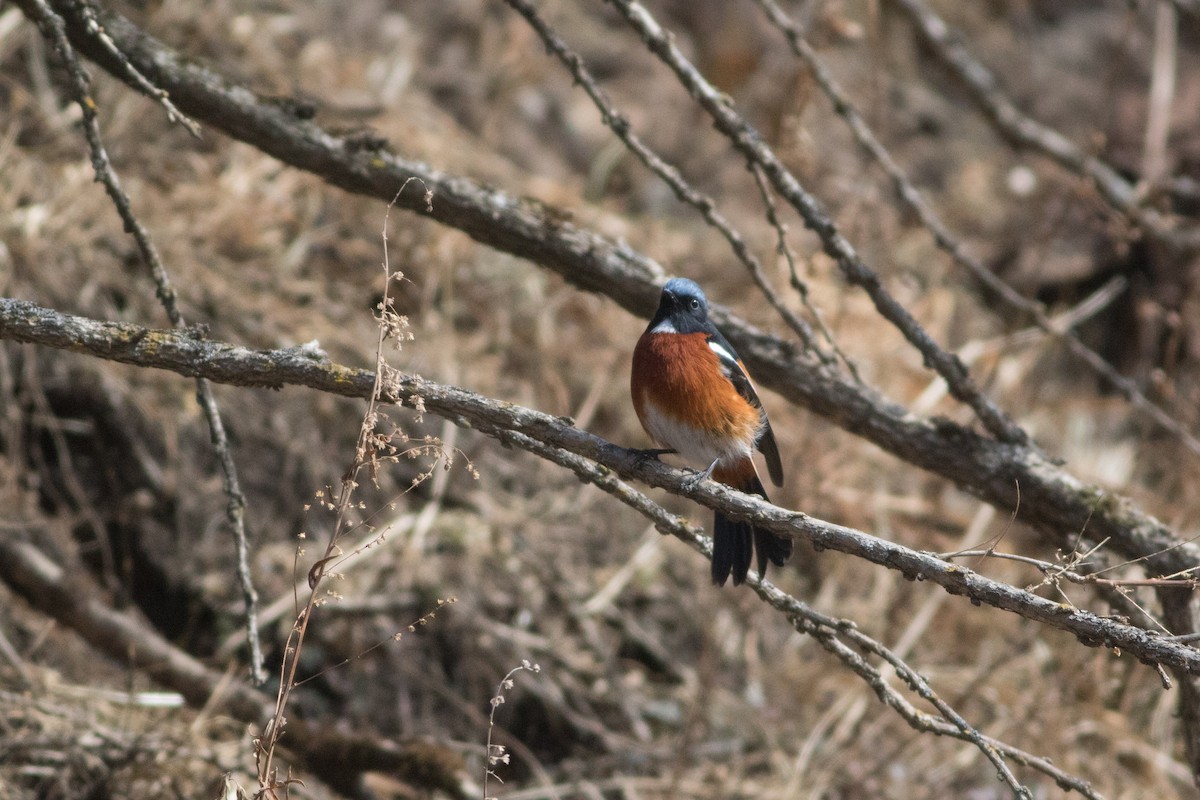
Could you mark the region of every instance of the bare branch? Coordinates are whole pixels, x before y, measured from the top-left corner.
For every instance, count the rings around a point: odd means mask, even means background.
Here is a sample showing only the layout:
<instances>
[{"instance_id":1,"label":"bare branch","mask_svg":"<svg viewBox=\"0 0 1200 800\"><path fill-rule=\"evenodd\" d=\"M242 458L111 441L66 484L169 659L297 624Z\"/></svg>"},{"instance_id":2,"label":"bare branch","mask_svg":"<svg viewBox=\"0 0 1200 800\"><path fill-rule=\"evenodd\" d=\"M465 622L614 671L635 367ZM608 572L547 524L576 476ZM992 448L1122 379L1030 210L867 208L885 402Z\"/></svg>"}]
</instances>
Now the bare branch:
<instances>
[{"instance_id":1,"label":"bare branch","mask_svg":"<svg viewBox=\"0 0 1200 800\"><path fill-rule=\"evenodd\" d=\"M43 0L31 0L30 5L34 19L45 35L54 45L67 67L75 100L82 110L84 132L98 180L103 184L127 231L131 234L145 263L149 267L156 286L156 293L172 324L178 329L186 326L168 273L148 230L137 217L112 165L102 139L97 116L97 107L90 90L90 80L67 36L63 21ZM206 418L212 443L222 469L223 485L227 500L226 515L234 540L239 582L243 598L247 636L251 654L250 672L255 682L261 684L267 680L257 621L257 593L253 584L249 564L249 551L245 529L245 501L220 411L210 385L204 378L197 378L197 400ZM87 5L82 5L92 33L112 54L117 52L112 40L102 32ZM144 87L147 79L126 61L127 73L136 84ZM152 93L165 101L165 92ZM169 113L178 114L173 105L168 105ZM198 135L193 122L189 130ZM178 119L191 122L179 114Z\"/></svg>"},{"instance_id":2,"label":"bare branch","mask_svg":"<svg viewBox=\"0 0 1200 800\"><path fill-rule=\"evenodd\" d=\"M97 19L92 8L85 3L80 3L80 11L88 22L88 28L92 35L117 59L124 65L130 82L148 96L153 98L163 106L169 120L181 124L196 139L202 138L199 125L180 111L171 100L167 92L151 83L123 54L106 32Z\"/></svg>"},{"instance_id":3,"label":"bare branch","mask_svg":"<svg viewBox=\"0 0 1200 800\"><path fill-rule=\"evenodd\" d=\"M736 256L746 267L755 283L771 305L807 346L815 349L828 363L829 359L819 350L811 327L783 303L768 281L759 261L751 252L744 238L718 210L712 198L701 193L689 184L676 167L666 162L647 146L632 132L628 119L616 109L592 76L579 55L572 51L526 0L504 0L508 5L524 18L541 38L549 51L559 58L598 109L602 120L636 157L670 187L679 200L695 208L709 224L724 236Z\"/></svg>"},{"instance_id":4,"label":"bare branch","mask_svg":"<svg viewBox=\"0 0 1200 800\"><path fill-rule=\"evenodd\" d=\"M1008 305L1028 315L1040 329L1061 342L1096 373L1117 388L1129 402L1183 442L1194 453L1200 456L1200 441L1177 420L1149 399L1136 383L1120 373L1099 354L1085 344L1066 326L1058 324L1048 316L1043 305L1020 294L971 254L952 232L878 139L797 26L782 10L774 0L754 0L774 25L782 31L794 53L805 62L817 83L832 104L836 113L844 120L861 147L875 160L888 176L900 200L914 212L933 237L936 244L994 295Z\"/></svg>"},{"instance_id":5,"label":"bare branch","mask_svg":"<svg viewBox=\"0 0 1200 800\"><path fill-rule=\"evenodd\" d=\"M994 558L1019 562L1035 567L1051 580L1064 578L1072 583L1113 587L1128 587L1133 586L1179 588L1194 589L1198 581L1193 578L1160 577L1140 579L1115 579L1101 578L1099 573L1082 573L1073 569L1067 564L1048 562L1044 560L1018 554L1000 552L989 548L964 550L941 555L945 559L973 557L980 558Z\"/></svg>"},{"instance_id":6,"label":"bare branch","mask_svg":"<svg viewBox=\"0 0 1200 800\"><path fill-rule=\"evenodd\" d=\"M78 575L69 575L32 544L7 536L0 538L0 578L32 606L78 633L87 643L121 663L130 663L157 683L181 694L191 706L200 708L213 704L240 721L260 728L270 716L275 704L266 696L205 665L168 642L136 616L112 609L97 598L101 593L80 588ZM362 772L374 770L388 771L419 786L446 791L456 798L472 796L464 787L461 760L453 751L431 742L415 741L400 744L371 733L345 734L328 724L292 718L289 722L287 744L320 778L336 786L352 786Z\"/></svg>"},{"instance_id":7,"label":"bare branch","mask_svg":"<svg viewBox=\"0 0 1200 800\"><path fill-rule=\"evenodd\" d=\"M1015 145L1041 153L1070 172L1088 179L1108 203L1130 219L1140 228L1167 245L1189 252L1200 247L1200 227L1177 229L1173 221L1152 208L1142 206L1136 188L1105 161L1086 152L1057 131L1025 114L1003 92L996 77L961 44L948 25L922 0L891 0L910 20L921 40L967 89L972 101L1006 139Z\"/></svg>"},{"instance_id":8,"label":"bare branch","mask_svg":"<svg viewBox=\"0 0 1200 800\"><path fill-rule=\"evenodd\" d=\"M968 723L945 701L936 694L925 679L892 650L860 631L851 620L828 617L751 572L746 583L767 603L785 615L798 632L812 636L821 646L866 682L884 704L896 711L913 730L949 736L973 743L996 765L1001 777L1018 796L1027 796L998 754L1049 775L1061 786L1075 790L1087 797L1098 798L1088 783L1061 771L1049 761L983 735ZM498 431L498 438L570 469L582 480L595 485L650 519L660 531L674 536L711 558L711 540L599 465L563 449L550 446L522 434ZM942 714L940 718L921 712L887 682L880 670L863 658L847 642L863 652L875 654L888 663L919 697L928 701Z\"/></svg>"},{"instance_id":9,"label":"bare branch","mask_svg":"<svg viewBox=\"0 0 1200 800\"><path fill-rule=\"evenodd\" d=\"M756 131L683 55L668 33L641 4L633 0L608 0L639 35L648 48L672 69L680 82L713 120L716 126L751 163L760 167L781 197L789 203L821 240L825 251L838 265L846 279L866 292L881 315L895 326L921 354L927 366L943 377L955 399L969 406L989 432L1002 442L1032 446L1029 435L978 389L965 366L958 358L942 349L906 308L889 293L879 277L858 255L817 201L777 157Z\"/></svg>"},{"instance_id":10,"label":"bare branch","mask_svg":"<svg viewBox=\"0 0 1200 800\"><path fill-rule=\"evenodd\" d=\"M617 446L573 426L565 419L390 370L382 379L380 394L382 401L420 408L456 423L498 438L501 433L517 433L591 460L624 476L688 497L704 505L782 535L805 540L819 548L837 550L900 572L910 579L934 582L951 594L966 596L975 604L987 604L1067 632L1088 646L1102 646L1130 653L1141 660L1200 674L1200 650L1152 636L1147 631L1046 599L921 552L845 527L781 508L709 480L692 488L689 474ZM303 386L343 396L371 399L375 393L376 373L309 358L303 350L255 350L194 338L184 332L147 329L123 323L109 323L63 314L23 301L0 298L0 339L34 343L113 360L246 387Z\"/></svg>"},{"instance_id":11,"label":"bare branch","mask_svg":"<svg viewBox=\"0 0 1200 800\"><path fill-rule=\"evenodd\" d=\"M1200 226L1179 229L1178 221L1142 204L1144 194L1106 162L1080 148L1057 131L1024 114L1005 94L995 76L956 38L948 26L923 0L893 0L911 22L921 40L967 89L970 98L999 132L1014 145L1039 152L1072 173L1089 180L1108 204L1122 213L1150 237L1185 254L1200 247ZM1158 3L1157 46L1154 69L1156 100L1152 102L1152 114L1157 113L1159 130L1147 129L1147 151L1157 146L1156 142L1165 135L1170 110L1161 108L1173 90L1165 73L1174 70L1175 11L1165 3ZM1200 688L1192 676L1178 675L1181 684L1179 702L1186 750L1195 781L1200 785ZM1189 591L1160 589L1158 594L1168 626L1172 629L1193 629L1197 625ZM1113 382L1132 402L1181 439L1194 452L1200 452L1196 438L1132 388L1132 382L1122 378ZM1100 372L1104 369L1098 355L1067 338L1069 348ZM1147 188L1160 176L1152 174L1142 176ZM1160 169L1154 158L1148 158L1147 169ZM1159 574L1173 574L1170 569Z\"/></svg>"},{"instance_id":12,"label":"bare branch","mask_svg":"<svg viewBox=\"0 0 1200 800\"><path fill-rule=\"evenodd\" d=\"M422 190L405 191L398 205L465 232L478 241L551 269L576 287L607 296L632 313L648 317L656 302L661 268L643 255L508 195L387 152L364 152L278 105L260 101L252 92L180 57L118 15L100 11L100 19L121 50L158 85L168 90L180 107L211 127L246 141L286 163L318 174L334 185L389 202L407 179L416 176L438 201L430 207ZM1019 517L1061 545L1084 529L1097 538L1108 538L1125 559L1157 554L1146 563L1156 574L1170 574L1200 564L1200 547L1182 543L1170 528L1121 497L1082 482L1035 450L997 442L947 420L922 420L795 348L746 324L721 307L713 307L713 318L736 347L758 382L913 465L942 476L1001 509L1011 509L1017 484L1025 498ZM107 52L89 40L83 22L71 16L72 3L56 0L75 45L118 75L122 74ZM281 386L284 376L274 366L264 365L263 383ZM16 0L23 9L30 0Z\"/></svg>"}]
</instances>

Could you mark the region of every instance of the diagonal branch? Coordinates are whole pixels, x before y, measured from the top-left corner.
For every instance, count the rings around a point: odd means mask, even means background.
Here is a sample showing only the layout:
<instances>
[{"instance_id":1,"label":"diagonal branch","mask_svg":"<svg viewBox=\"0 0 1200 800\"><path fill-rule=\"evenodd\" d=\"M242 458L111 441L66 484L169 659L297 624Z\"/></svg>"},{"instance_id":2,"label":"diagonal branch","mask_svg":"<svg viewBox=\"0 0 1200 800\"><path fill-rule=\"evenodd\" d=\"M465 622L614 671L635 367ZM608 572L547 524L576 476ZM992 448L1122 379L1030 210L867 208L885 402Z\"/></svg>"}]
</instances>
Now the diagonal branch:
<instances>
[{"instance_id":1,"label":"diagonal branch","mask_svg":"<svg viewBox=\"0 0 1200 800\"><path fill-rule=\"evenodd\" d=\"M429 205L422 190L404 191L396 205L462 231L482 243L549 268L578 288L607 296L633 314L649 316L657 299L661 268L641 254L504 193L384 151L365 152L231 82L211 70L188 61L143 32L120 15L98 11L105 30L137 68L170 93L180 108L204 123L250 143L287 164L318 174L335 186L390 202L406 180L416 177L437 200ZM866 387L851 382L816 359L734 317L726 309L714 308L713 318L736 347L758 382L917 467L933 472L1004 510L1015 507L1014 486L1020 486L1019 518L1067 548L1080 530L1109 543L1126 558L1144 558L1153 574L1171 574L1200 564L1200 548L1181 541L1170 528L1119 496L1084 483L1036 451L994 441L948 420L921 420ZM71 0L54 0L54 7L64 16L74 45L117 75L125 74L108 52L90 40ZM31 0L13 0L24 9Z\"/></svg>"},{"instance_id":2,"label":"diagonal branch","mask_svg":"<svg viewBox=\"0 0 1200 800\"><path fill-rule=\"evenodd\" d=\"M726 239L735 255L746 267L755 283L779 315L796 333L807 347L816 349L817 345L811 327L785 305L771 286L758 259L752 253L744 238L720 212L712 198L700 192L688 183L676 167L666 162L632 132L629 120L615 108L599 86L579 55L568 47L565 43L527 0L503 0L522 16L542 39L547 49L555 55L570 72L576 83L582 87L600 113L603 122L642 163L668 185L679 200L695 208L710 226L716 229ZM808 293L806 287L801 296L807 298ZM825 335L833 342L826 329Z\"/></svg>"},{"instance_id":3,"label":"diagonal branch","mask_svg":"<svg viewBox=\"0 0 1200 800\"><path fill-rule=\"evenodd\" d=\"M831 102L836 113L844 120L861 147L877 162L890 179L898 197L918 217L937 245L995 296L1011 307L1028 315L1041 330L1063 343L1071 353L1088 365L1094 372L1117 388L1130 403L1180 440L1193 453L1200 455L1200 441L1177 420L1148 398L1134 381L1121 374L1098 353L1083 343L1069 327L1058 325L1048 316L1043 305L1022 295L967 251L961 240L957 238L875 135L793 20L788 17L774 0L755 0L771 23L783 33L793 51L808 67L821 90Z\"/></svg>"},{"instance_id":4,"label":"diagonal branch","mask_svg":"<svg viewBox=\"0 0 1200 800\"><path fill-rule=\"evenodd\" d=\"M1200 650L1150 634L1146 630L1055 602L982 575L937 557L852 529L781 508L708 480L693 488L688 473L639 455L572 426L569 420L391 370L381 380L383 401L423 409L461 426L472 427L494 437L513 432L591 460L616 473L692 499L704 505L782 535L804 540L818 548L837 550L900 572L909 578L935 583L951 594L965 596L974 604L986 604L1072 634L1084 644L1127 652L1140 660L1200 674ZM37 344L245 387L302 386L343 396L368 399L374 396L376 373L313 359L300 349L256 350L195 338L183 332L148 329L124 323L101 322L46 309L24 301L0 298L0 339Z\"/></svg>"},{"instance_id":5,"label":"diagonal branch","mask_svg":"<svg viewBox=\"0 0 1200 800\"><path fill-rule=\"evenodd\" d=\"M1003 91L996 77L958 40L943 20L922 0L892 0L908 18L924 45L955 75L977 107L1003 136L1015 145L1042 154L1070 172L1088 179L1108 204L1126 216L1148 236L1181 253L1194 253L1200 246L1200 225L1180 230L1177 220L1142 204L1140 189L1122 176L1110 164L1080 148L1058 132L1021 111ZM1154 67L1154 90L1165 98L1151 103L1151 112L1159 114L1160 132L1147 131L1148 148L1166 134L1171 82L1167 73L1174 68L1174 8L1164 2L1157 4L1158 42ZM1071 337L1063 339L1071 350L1107 377L1137 406L1149 414L1161 425L1174 433L1194 452L1200 452L1196 438L1143 395L1133 382L1121 376L1114 379L1107 364L1095 353ZM1200 786L1200 688L1194 676L1176 674L1180 684L1179 704L1182 734L1194 781ZM1167 624L1174 630L1195 629L1197 618L1190 593L1159 588L1158 594ZM1161 160L1150 159L1151 174L1141 176L1145 185L1153 184L1160 176L1152 172L1161 166ZM1159 63L1164 56L1170 63Z\"/></svg>"},{"instance_id":6,"label":"diagonal branch","mask_svg":"<svg viewBox=\"0 0 1200 800\"><path fill-rule=\"evenodd\" d=\"M73 96L82 111L84 135L88 145L97 179L103 184L127 231L132 237L155 282L156 293L171 323L177 328L186 327L171 279L147 228L138 219L114 169L102 139L97 116L97 106L91 95L90 80L66 34L63 20L47 6L45 0L31 0L30 7L34 20L56 48L67 67ZM255 682L261 684L267 680L258 627L257 614L258 597L252 581L245 525L246 505L220 410L210 384L203 378L196 378L196 398L206 419L213 447L221 466L226 503L226 518L233 535L239 583L243 599L247 637L251 654L250 672ZM182 121L194 135L199 135L195 124L181 115L160 90L152 93L166 104L169 114ZM94 36L113 52L115 45L94 23L94 18L88 18ZM149 86L145 78L131 67L127 74L145 91Z\"/></svg>"},{"instance_id":7,"label":"diagonal branch","mask_svg":"<svg viewBox=\"0 0 1200 800\"><path fill-rule=\"evenodd\" d=\"M1074 174L1081 175L1091 182L1108 203L1153 237L1185 253L1200 249L1200 225L1178 230L1174 220L1140 203L1140 196L1135 186L1104 160L1083 150L1057 131L1021 111L1002 90L996 76L972 55L943 20L922 0L890 0L911 22L921 40L967 89L969 97L1005 138L1016 146L1040 153Z\"/></svg>"},{"instance_id":8,"label":"diagonal branch","mask_svg":"<svg viewBox=\"0 0 1200 800\"><path fill-rule=\"evenodd\" d=\"M927 681L892 650L859 630L851 620L828 617L752 573L746 583L763 601L785 615L798 632L812 636L819 645L867 683L883 703L894 710L914 730L948 736L972 743L996 766L999 775L1018 797L1028 797L1028 790L1019 784L1003 759L1007 758L1052 777L1059 786L1075 790L1090 798L1099 798L1088 783L1063 772L1046 759L1035 756L984 735L971 725L934 691ZM594 484L653 521L658 530L675 536L710 558L712 541L602 467L565 450L549 446L522 434L500 431L498 438L570 469L583 481ZM878 668L867 661L855 649L878 656L895 670L896 674L920 697L931 703L942 716L938 717L920 711L890 685Z\"/></svg>"},{"instance_id":9,"label":"diagonal branch","mask_svg":"<svg viewBox=\"0 0 1200 800\"><path fill-rule=\"evenodd\" d=\"M759 133L687 59L675 44L672 37L641 4L633 0L608 0L638 34L648 48L674 72L678 80L713 120L716 127L751 164L760 167L776 190L799 214L807 226L819 236L825 251L838 265L846 279L866 292L881 315L895 326L921 354L926 364L944 379L952 395L971 408L987 430L1002 442L1027 446L1032 444L1028 434L976 386L966 367L957 357L943 349L900 302L886 289L877 273L865 263L818 202L766 144Z\"/></svg>"}]
</instances>

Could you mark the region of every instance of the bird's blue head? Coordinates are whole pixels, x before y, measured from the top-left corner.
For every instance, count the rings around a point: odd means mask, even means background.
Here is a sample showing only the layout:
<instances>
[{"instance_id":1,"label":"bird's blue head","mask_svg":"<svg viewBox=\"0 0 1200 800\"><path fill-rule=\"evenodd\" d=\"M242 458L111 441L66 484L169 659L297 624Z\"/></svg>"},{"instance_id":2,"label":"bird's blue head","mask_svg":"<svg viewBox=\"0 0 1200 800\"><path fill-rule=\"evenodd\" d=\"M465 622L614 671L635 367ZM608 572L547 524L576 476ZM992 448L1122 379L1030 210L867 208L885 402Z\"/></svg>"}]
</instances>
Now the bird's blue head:
<instances>
[{"instance_id":1,"label":"bird's blue head","mask_svg":"<svg viewBox=\"0 0 1200 800\"><path fill-rule=\"evenodd\" d=\"M694 280L679 277L670 279L664 286L663 291L664 298L669 295L686 304L691 305L688 301L696 300L701 308L707 308L707 300L700 286Z\"/></svg>"},{"instance_id":2,"label":"bird's blue head","mask_svg":"<svg viewBox=\"0 0 1200 800\"><path fill-rule=\"evenodd\" d=\"M688 333L707 331L710 326L707 320L708 303L703 291L695 281L685 278L673 278L664 285L658 309L649 327L651 331L667 333L669 332Z\"/></svg>"}]
</instances>

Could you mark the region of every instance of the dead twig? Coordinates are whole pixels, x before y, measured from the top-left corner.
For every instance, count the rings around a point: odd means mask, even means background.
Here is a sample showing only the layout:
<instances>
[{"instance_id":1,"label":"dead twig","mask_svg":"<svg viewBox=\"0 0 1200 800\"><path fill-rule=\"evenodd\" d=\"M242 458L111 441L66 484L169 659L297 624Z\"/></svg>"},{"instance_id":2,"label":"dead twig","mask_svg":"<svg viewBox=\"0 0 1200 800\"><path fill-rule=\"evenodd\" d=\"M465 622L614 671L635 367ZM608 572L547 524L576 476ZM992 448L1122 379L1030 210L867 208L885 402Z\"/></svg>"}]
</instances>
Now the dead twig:
<instances>
[{"instance_id":1,"label":"dead twig","mask_svg":"<svg viewBox=\"0 0 1200 800\"><path fill-rule=\"evenodd\" d=\"M503 0L527 22L542 39L547 49L561 61L597 108L604 123L640 161L670 187L678 199L696 209L708 224L715 229L726 239L735 255L746 267L753 281L779 315L807 347L811 348L828 364L832 359L817 346L811 327L786 306L770 284L757 257L751 252L744 238L719 211L714 200L691 186L676 167L666 162L633 133L628 119L616 109L592 76L580 56L570 49L527 0ZM833 342L827 328L824 333L828 341ZM807 302L807 291L801 295Z\"/></svg>"},{"instance_id":2,"label":"dead twig","mask_svg":"<svg viewBox=\"0 0 1200 800\"><path fill-rule=\"evenodd\" d=\"M506 702L506 692L514 686L513 676L520 671L541 672L539 665L525 660L522 664L509 671L501 681L494 696L490 699L490 710L488 718L488 730L485 748L485 767L483 785L483 800L497 800L487 793L491 778L503 783L493 768L501 763L508 764L510 759L505 745L493 744L493 735L496 726L495 719L498 708Z\"/></svg>"},{"instance_id":3,"label":"dead twig","mask_svg":"<svg viewBox=\"0 0 1200 800\"><path fill-rule=\"evenodd\" d=\"M1069 568L1068 566L1018 554L1004 553L989 548L980 550L965 550L940 555L947 560L963 557L982 557L1013 561L1033 566L1052 580L1062 578L1080 585L1091 585L1115 587L1152 587L1195 588L1198 579L1166 577L1135 579L1113 579L1101 578L1098 573L1080 573Z\"/></svg>"},{"instance_id":4,"label":"dead twig","mask_svg":"<svg viewBox=\"0 0 1200 800\"><path fill-rule=\"evenodd\" d=\"M382 297L379 303L374 378L360 425L353 459L340 480L337 497L326 500L326 507L335 513L334 525L322 555L308 571L308 598L297 614L288 636L280 669L280 682L274 712L255 744L260 791L276 798L279 787L287 791L288 779L281 779L274 764L277 748L287 723L285 712L292 692L298 684L297 673L313 613L319 603L321 583L335 570L343 552L339 543L350 526L349 514L360 477L365 470L373 477L379 463L395 459L396 450L390 435L376 432L380 422L386 418L380 413L380 403L389 383L388 369L384 360L384 344L390 340L398 346L412 336L392 307L391 285L397 276L391 270L387 242L390 212L396 200L409 184L407 180L398 190L385 212L382 234L383 254L383 280ZM427 192L424 200L431 202Z\"/></svg>"},{"instance_id":5,"label":"dead twig","mask_svg":"<svg viewBox=\"0 0 1200 800\"><path fill-rule=\"evenodd\" d=\"M1073 174L1086 178L1110 205L1127 217L1142 230L1169 246L1188 253L1200 247L1200 226L1180 229L1171 220L1152 208L1141 205L1138 189L1104 160L1083 150L1057 131L1021 111L1002 90L994 74L973 56L945 22L922 0L890 0L910 21L921 40L944 66L948 68L968 91L969 97L1006 140L1020 147L1040 153Z\"/></svg>"},{"instance_id":6,"label":"dead twig","mask_svg":"<svg viewBox=\"0 0 1200 800\"><path fill-rule=\"evenodd\" d=\"M104 29L97 18L94 9L86 2L80 2L80 12L87 21L89 31L124 67L131 81L147 95L161 104L165 110L169 121L180 123L194 138L201 139L201 130L197 123L179 110L171 100L168 92L152 83L124 54Z\"/></svg>"},{"instance_id":7,"label":"dead twig","mask_svg":"<svg viewBox=\"0 0 1200 800\"><path fill-rule=\"evenodd\" d=\"M151 271L156 287L156 293L172 325L178 328L186 327L171 280L149 232L137 217L112 165L102 139L98 121L97 106L90 90L90 79L67 35L64 20L43 0L30 0L30 9L44 36L51 41L66 65L74 98L83 113L83 129L98 181L103 184L127 231L131 234L144 261ZM222 418L210 384L203 378L196 378L197 400L206 418L212 443L222 469L224 489L227 499L226 517L234 538L239 585L242 593L248 642L250 646L250 672L255 683L265 683L266 676L257 620L257 593L254 587L249 565L249 551L245 528L245 501ZM99 33L99 25L89 10L87 17L89 28ZM107 34L97 37L108 49L117 50ZM140 85L146 79L130 65L129 72ZM186 120L181 113L177 119Z\"/></svg>"},{"instance_id":8,"label":"dead twig","mask_svg":"<svg viewBox=\"0 0 1200 800\"><path fill-rule=\"evenodd\" d=\"M274 704L265 695L209 667L173 645L136 616L112 609L99 599L103 592L81 589L79 569L69 575L34 545L0 536L0 579L32 606L77 633L86 642L120 663L129 663L159 685L180 693L191 707L202 708L211 705L249 725L260 726L270 718ZM400 744L370 732L344 733L334 725L295 718L288 722L288 748L302 759L317 776L335 786L351 786L363 771L388 771L416 785L441 790L463 799L473 796L466 787L460 758L451 750L434 743L416 740Z\"/></svg>"},{"instance_id":9,"label":"dead twig","mask_svg":"<svg viewBox=\"0 0 1200 800\"><path fill-rule=\"evenodd\" d=\"M863 382L857 366L836 342L820 311L810 300L808 286L799 275L795 255L788 242L787 227L780 218L770 187L761 169L756 165L751 165L750 169L763 202L765 217L776 233L776 251L786 261L792 286L812 315L816 326L835 353L840 358L855 381L862 384Z\"/></svg>"},{"instance_id":10,"label":"dead twig","mask_svg":"<svg viewBox=\"0 0 1200 800\"><path fill-rule=\"evenodd\" d=\"M833 106L835 113L843 119L858 143L888 176L898 197L917 217L932 236L936 244L992 294L1010 307L1028 315L1040 330L1063 343L1068 350L1119 391L1133 406L1181 441L1193 453L1200 456L1200 441L1185 426L1148 398L1136 383L1120 373L1099 354L1080 340L1070 329L1070 325L1059 324L1048 315L1044 305L1019 293L970 253L944 222L930 203L912 183L905 172L879 140L802 33L801 29L783 11L774 0L753 0L760 6L770 22L782 32L792 50L808 67L816 82Z\"/></svg>"},{"instance_id":11,"label":"dead twig","mask_svg":"<svg viewBox=\"0 0 1200 800\"><path fill-rule=\"evenodd\" d=\"M1086 644L1120 649L1150 663L1159 663L1200 674L1200 651L1153 638L1143 629L1099 617L1089 612L1065 606L936 558L856 530L790 511L709 481L694 487L687 481L691 474L645 458L576 428L562 418L397 372L389 372L382 389L381 400L420 409L497 438L519 435L582 456L620 474L690 498L706 506L780 534L806 540L815 547L838 550L917 579L936 583L947 591L1071 633ZM123 323L106 323L46 310L25 301L0 298L0 339L31 342L115 360L243 386L276 387L289 383L344 396L368 399L376 393L377 373L312 359L293 349L257 351L187 336L186 332L147 329Z\"/></svg>"},{"instance_id":12,"label":"dead twig","mask_svg":"<svg viewBox=\"0 0 1200 800\"><path fill-rule=\"evenodd\" d=\"M821 240L825 251L838 265L846 279L866 292L882 317L892 323L921 354L927 366L943 377L955 399L970 407L987 430L1001 442L1033 446L1028 434L978 388L961 361L938 344L912 315L886 288L877 273L865 263L817 201L765 143L760 135L704 77L679 50L672 37L642 5L634 0L607 0L642 38L644 44L672 70L681 84L713 120L717 128L750 163L760 167L780 196L790 204Z\"/></svg>"}]
</instances>

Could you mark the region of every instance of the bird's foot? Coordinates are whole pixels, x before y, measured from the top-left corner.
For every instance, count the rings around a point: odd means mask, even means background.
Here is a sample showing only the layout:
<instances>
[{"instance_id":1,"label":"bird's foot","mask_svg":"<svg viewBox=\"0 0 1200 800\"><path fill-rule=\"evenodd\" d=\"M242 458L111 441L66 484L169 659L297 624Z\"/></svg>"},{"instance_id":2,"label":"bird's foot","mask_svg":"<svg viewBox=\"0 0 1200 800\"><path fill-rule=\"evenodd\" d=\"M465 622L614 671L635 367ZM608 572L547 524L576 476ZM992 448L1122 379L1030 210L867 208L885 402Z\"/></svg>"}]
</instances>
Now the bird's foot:
<instances>
[{"instance_id":1,"label":"bird's foot","mask_svg":"<svg viewBox=\"0 0 1200 800\"><path fill-rule=\"evenodd\" d=\"M708 468L702 471L698 471L684 480L682 483L683 488L688 491L692 491L699 487L703 482L711 478L712 473L718 461L714 461Z\"/></svg>"}]
</instances>

